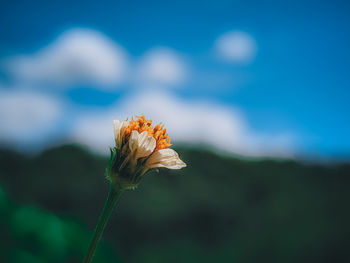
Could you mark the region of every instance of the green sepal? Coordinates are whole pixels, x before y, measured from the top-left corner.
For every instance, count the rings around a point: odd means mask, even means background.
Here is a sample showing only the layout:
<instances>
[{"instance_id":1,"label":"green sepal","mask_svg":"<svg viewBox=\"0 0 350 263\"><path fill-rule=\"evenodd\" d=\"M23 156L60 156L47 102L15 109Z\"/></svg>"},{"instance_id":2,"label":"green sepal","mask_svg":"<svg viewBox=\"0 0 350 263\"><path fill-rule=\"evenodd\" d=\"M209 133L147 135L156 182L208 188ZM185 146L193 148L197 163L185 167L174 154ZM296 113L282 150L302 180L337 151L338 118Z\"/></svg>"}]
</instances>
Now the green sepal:
<instances>
[{"instance_id":1,"label":"green sepal","mask_svg":"<svg viewBox=\"0 0 350 263\"><path fill-rule=\"evenodd\" d=\"M113 172L112 170L114 165L117 161L119 156L119 153L116 147L110 147L110 158L108 162L107 161L106 170L106 176L111 182L111 176Z\"/></svg>"}]
</instances>

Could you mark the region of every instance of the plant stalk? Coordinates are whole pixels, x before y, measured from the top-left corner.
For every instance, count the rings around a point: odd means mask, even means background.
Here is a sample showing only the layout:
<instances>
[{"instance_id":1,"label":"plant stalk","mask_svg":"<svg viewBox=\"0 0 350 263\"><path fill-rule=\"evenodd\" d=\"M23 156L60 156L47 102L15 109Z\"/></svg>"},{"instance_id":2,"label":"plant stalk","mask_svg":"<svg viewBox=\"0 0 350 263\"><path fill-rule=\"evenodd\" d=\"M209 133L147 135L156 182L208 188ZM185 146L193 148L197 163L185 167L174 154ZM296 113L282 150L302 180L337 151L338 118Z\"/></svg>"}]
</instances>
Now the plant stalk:
<instances>
[{"instance_id":1,"label":"plant stalk","mask_svg":"<svg viewBox=\"0 0 350 263\"><path fill-rule=\"evenodd\" d=\"M122 189L115 189L111 184L109 191L108 196L106 200L105 205L97 223L88 251L83 261L83 263L90 263L94 255L95 251L102 236L103 232L110 217L123 191Z\"/></svg>"}]
</instances>

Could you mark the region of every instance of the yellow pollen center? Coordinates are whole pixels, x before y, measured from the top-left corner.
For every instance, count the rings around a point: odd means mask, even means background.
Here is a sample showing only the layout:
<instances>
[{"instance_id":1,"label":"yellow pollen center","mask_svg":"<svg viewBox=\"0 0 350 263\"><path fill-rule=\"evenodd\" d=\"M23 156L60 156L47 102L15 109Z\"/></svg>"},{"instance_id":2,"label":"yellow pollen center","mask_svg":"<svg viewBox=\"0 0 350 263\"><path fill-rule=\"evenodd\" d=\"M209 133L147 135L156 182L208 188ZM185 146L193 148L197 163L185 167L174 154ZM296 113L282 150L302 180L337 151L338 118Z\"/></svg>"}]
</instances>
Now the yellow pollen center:
<instances>
[{"instance_id":1,"label":"yellow pollen center","mask_svg":"<svg viewBox=\"0 0 350 263\"><path fill-rule=\"evenodd\" d=\"M143 131L147 131L148 135L154 137L156 141L156 146L155 151L167 148L171 146L170 139L170 138L166 132L166 130L163 125L159 124L155 125L155 127L152 126L152 120L146 120L144 116L143 115L141 116L137 116L137 119L135 120L132 118L128 125L125 129L124 134L124 138L129 138L131 134L132 131L135 130L142 134Z\"/></svg>"}]
</instances>

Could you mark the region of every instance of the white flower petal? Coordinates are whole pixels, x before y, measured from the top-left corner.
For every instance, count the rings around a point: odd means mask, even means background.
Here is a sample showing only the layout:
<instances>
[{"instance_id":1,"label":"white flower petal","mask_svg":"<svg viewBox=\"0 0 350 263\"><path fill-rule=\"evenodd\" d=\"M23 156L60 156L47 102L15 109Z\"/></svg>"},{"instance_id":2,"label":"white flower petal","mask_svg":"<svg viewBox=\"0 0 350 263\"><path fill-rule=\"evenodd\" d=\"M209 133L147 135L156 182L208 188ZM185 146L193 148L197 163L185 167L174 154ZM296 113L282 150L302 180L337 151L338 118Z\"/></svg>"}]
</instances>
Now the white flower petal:
<instances>
[{"instance_id":1,"label":"white flower petal","mask_svg":"<svg viewBox=\"0 0 350 263\"><path fill-rule=\"evenodd\" d=\"M135 130L133 130L130 137L129 142L129 147L131 152L137 151L136 152L136 158L140 158L149 156L154 150L156 146L156 140L152 137L154 136L149 136L146 131L145 131L140 134Z\"/></svg>"},{"instance_id":2,"label":"white flower petal","mask_svg":"<svg viewBox=\"0 0 350 263\"><path fill-rule=\"evenodd\" d=\"M119 147L121 146L122 141L122 137L125 129L128 125L127 121L124 121L120 122L120 121L116 119L112 122L114 122L114 131L116 146Z\"/></svg>"},{"instance_id":3,"label":"white flower petal","mask_svg":"<svg viewBox=\"0 0 350 263\"><path fill-rule=\"evenodd\" d=\"M186 167L186 165L179 157L177 153L177 152L172 149L166 148L168 149L162 149L157 151L153 153L147 161L146 165L150 168L163 167L170 169L180 169L184 167Z\"/></svg>"},{"instance_id":4,"label":"white flower petal","mask_svg":"<svg viewBox=\"0 0 350 263\"><path fill-rule=\"evenodd\" d=\"M137 149L138 143L138 139L139 133L135 130L134 129L131 133L129 140L129 148L131 152L135 151Z\"/></svg>"},{"instance_id":5,"label":"white flower petal","mask_svg":"<svg viewBox=\"0 0 350 263\"><path fill-rule=\"evenodd\" d=\"M114 119L116 120L113 120L114 126L114 131L115 139L116 139L118 138L121 127L121 123L118 119Z\"/></svg>"},{"instance_id":6,"label":"white flower petal","mask_svg":"<svg viewBox=\"0 0 350 263\"><path fill-rule=\"evenodd\" d=\"M140 134L139 133L138 143L138 147L136 157L137 158L145 157L150 155L154 150L156 146L156 141L153 136L149 136L147 132L148 131L145 131Z\"/></svg>"},{"instance_id":7,"label":"white flower petal","mask_svg":"<svg viewBox=\"0 0 350 263\"><path fill-rule=\"evenodd\" d=\"M120 132L119 134L120 136L121 139L124 132L128 125L128 122L124 120L121 125Z\"/></svg>"}]
</instances>

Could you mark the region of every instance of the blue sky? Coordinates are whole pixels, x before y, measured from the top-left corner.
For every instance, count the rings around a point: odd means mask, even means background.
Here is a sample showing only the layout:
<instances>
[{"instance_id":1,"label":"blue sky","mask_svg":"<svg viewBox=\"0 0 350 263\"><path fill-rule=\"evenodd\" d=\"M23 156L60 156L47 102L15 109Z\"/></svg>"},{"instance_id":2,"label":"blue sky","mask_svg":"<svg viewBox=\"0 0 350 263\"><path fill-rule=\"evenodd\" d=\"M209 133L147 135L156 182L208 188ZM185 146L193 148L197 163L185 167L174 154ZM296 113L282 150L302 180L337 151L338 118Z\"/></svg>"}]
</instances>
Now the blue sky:
<instances>
[{"instance_id":1,"label":"blue sky","mask_svg":"<svg viewBox=\"0 0 350 263\"><path fill-rule=\"evenodd\" d=\"M345 1L134 1L30 1L2 1L0 11L0 57L1 61L0 84L3 90L19 90L23 93L35 92L64 100L66 112L62 115L75 117L70 119L59 117L59 128L53 125L47 136L58 140L66 137L76 119L85 114L90 115L111 108L116 104L125 104L128 98L152 92L160 93L169 98L176 98L174 105L216 105L203 108L204 113L212 107L221 112L234 111L230 116L244 126L241 132L252 136L235 138L244 144L232 143L233 152L247 154L243 150L234 151L256 140L261 148L279 144L273 138L282 137L282 150L292 154L348 157L350 153L350 106L349 49L350 39L350 5ZM39 82L26 78L18 80L18 76L8 71L8 62L19 56L33 56L53 43L67 32L75 29L91 30L100 34L120 47L130 68L135 68L128 76L128 81L118 81L108 88L101 88L104 84L95 81L71 82L58 87L52 82ZM157 80L136 76L141 64L150 57L165 55L180 61L181 66L175 68L175 77L184 77L183 81L163 80ZM237 57L229 59L227 51L223 56L218 45L219 38L230 33L244 35L253 46L242 61ZM2 141L17 145L21 142L3 135ZM209 139L208 144L220 147L224 143ZM187 134L177 134L178 141L182 141ZM272 149L272 155L279 155L280 151ZM204 142L214 134L202 137ZM132 113L123 109L123 113ZM230 136L228 132L221 135Z\"/></svg>"}]
</instances>

